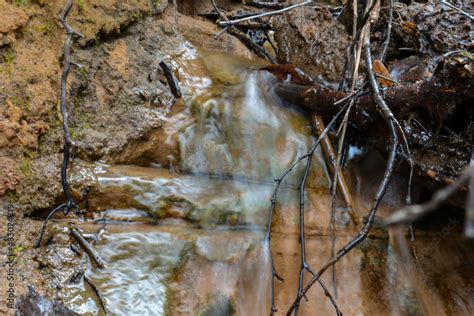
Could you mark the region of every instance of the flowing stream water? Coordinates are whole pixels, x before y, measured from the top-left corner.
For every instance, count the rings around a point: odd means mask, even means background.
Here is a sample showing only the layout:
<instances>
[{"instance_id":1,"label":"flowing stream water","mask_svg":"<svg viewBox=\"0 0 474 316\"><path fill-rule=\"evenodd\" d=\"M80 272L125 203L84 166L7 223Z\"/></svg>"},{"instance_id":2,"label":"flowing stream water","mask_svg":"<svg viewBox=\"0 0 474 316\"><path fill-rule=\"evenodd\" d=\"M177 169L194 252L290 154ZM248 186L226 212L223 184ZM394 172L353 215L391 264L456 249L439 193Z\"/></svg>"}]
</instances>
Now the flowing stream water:
<instances>
[{"instance_id":1,"label":"flowing stream water","mask_svg":"<svg viewBox=\"0 0 474 316\"><path fill-rule=\"evenodd\" d=\"M156 153L168 144L176 144L179 155L169 154L170 167L165 168L158 162L151 161L147 166L98 165L98 179L90 199L90 208L97 212L95 223L78 225L89 232L103 231L95 246L107 264L100 270L83 257L89 269L86 273L99 292L109 315L268 315L269 308L270 264L267 246L262 241L275 179L299 156L306 152L314 140L309 123L304 115L279 103L271 93L272 75L255 70L262 65L261 61L209 53L188 48L188 52L176 60L184 96L159 132L165 134L165 143L156 143ZM385 314L402 315L433 314L434 309L445 315L450 311L468 312L473 310L472 290L458 291L454 294L434 294L427 283L416 278L414 259L402 234L389 233L379 226L372 237L339 264L336 271L339 293L338 302L345 315L374 315ZM298 224L298 183L303 170L301 165L293 171L283 184L279 197L272 246L277 268L286 281L276 284L276 301L283 313L296 294L299 265ZM318 151L312 167L307 195L307 245L310 264L317 268L330 258L328 178ZM89 315L103 315L96 293L84 282L72 283L61 292L64 302L75 311ZM316 287L309 292L310 301L301 306L302 315L334 315L334 310L321 289ZM348 241L356 232L344 208L338 208L338 247ZM423 248L433 240L426 237L419 240ZM445 290L454 287L453 282L440 282ZM362 199L357 203L363 211L368 202ZM329 273L323 279L332 291ZM466 282L464 274L459 273L460 283ZM60 276L67 278L65 271L55 271ZM66 258L75 254L63 252Z\"/></svg>"}]
</instances>

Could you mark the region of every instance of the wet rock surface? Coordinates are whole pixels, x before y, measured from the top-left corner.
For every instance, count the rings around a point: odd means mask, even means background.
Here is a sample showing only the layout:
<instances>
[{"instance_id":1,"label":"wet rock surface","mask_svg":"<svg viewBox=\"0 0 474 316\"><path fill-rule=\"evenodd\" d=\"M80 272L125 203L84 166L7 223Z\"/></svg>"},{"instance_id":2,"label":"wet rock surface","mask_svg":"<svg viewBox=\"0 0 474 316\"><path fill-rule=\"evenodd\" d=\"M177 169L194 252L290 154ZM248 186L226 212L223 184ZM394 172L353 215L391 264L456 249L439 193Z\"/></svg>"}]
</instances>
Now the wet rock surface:
<instances>
[{"instance_id":1,"label":"wet rock surface","mask_svg":"<svg viewBox=\"0 0 474 316\"><path fill-rule=\"evenodd\" d=\"M327 7L323 5L316 8L311 6L307 6L293 10L287 14L275 17L272 21L272 25L275 30L275 39L278 46L278 63L298 65L301 69L311 76L321 81L337 82L341 80L343 71L347 47L350 43L350 37L342 24L338 22Z\"/></svg>"},{"instance_id":2,"label":"wet rock surface","mask_svg":"<svg viewBox=\"0 0 474 316\"><path fill-rule=\"evenodd\" d=\"M29 286L29 291L27 295L17 302L17 315L25 316L28 315L60 315L69 316L80 315L73 312L60 303L56 302L52 302L48 300L36 292L33 287Z\"/></svg>"}]
</instances>

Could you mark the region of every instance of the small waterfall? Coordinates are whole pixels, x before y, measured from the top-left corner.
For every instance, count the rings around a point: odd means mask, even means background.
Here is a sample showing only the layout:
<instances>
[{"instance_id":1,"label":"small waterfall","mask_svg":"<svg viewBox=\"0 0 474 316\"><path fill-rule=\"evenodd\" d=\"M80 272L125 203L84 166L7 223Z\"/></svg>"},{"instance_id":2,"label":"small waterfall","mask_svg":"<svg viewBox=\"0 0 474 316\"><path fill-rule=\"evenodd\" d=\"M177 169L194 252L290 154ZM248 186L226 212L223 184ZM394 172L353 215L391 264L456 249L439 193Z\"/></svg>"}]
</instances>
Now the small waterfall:
<instances>
[{"instance_id":1,"label":"small waterfall","mask_svg":"<svg viewBox=\"0 0 474 316\"><path fill-rule=\"evenodd\" d=\"M258 245L253 253L248 254L245 259L241 264L240 269L238 288L237 304L240 315L245 315L266 316L271 307L270 302L271 288L270 290L272 276L271 263L269 253L269 244L265 241Z\"/></svg>"}]
</instances>

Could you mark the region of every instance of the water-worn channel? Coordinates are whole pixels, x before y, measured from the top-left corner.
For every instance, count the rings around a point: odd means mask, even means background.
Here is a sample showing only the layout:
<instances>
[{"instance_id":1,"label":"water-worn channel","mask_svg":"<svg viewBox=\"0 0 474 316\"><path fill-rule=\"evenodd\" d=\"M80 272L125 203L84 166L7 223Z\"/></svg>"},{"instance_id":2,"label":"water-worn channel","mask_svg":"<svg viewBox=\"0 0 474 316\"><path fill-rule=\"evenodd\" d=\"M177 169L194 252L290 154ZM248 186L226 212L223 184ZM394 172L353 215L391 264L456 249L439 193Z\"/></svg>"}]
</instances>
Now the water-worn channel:
<instances>
[{"instance_id":1,"label":"water-worn channel","mask_svg":"<svg viewBox=\"0 0 474 316\"><path fill-rule=\"evenodd\" d=\"M313 140L310 124L303 114L282 105L271 93L272 75L255 70L262 65L260 61L216 54L189 48L188 52L176 60L184 96L164 125L165 142L178 142L179 156L169 155L172 168L162 168L159 162L151 162L148 167L124 165L101 165L97 183L90 193L89 208L96 211L95 224L79 224L88 232L104 231L95 246L107 264L105 268L99 269L89 263L90 270L86 274L99 291L108 312L113 315L267 315L269 310L270 263L267 249L261 244L275 179L298 157L307 151ZM338 264L336 271L338 288L338 304L345 315L374 315L469 314L474 306L470 272L473 267L459 268L468 261L457 232L461 228L455 217L452 225L438 237L429 230L417 232L415 240L408 245L404 235L376 228L370 238ZM298 184L302 171L301 165L285 180L278 198L278 206L273 229L273 251L276 267L286 282L276 284L276 299L280 312L285 312L297 291L297 276L300 264L298 237ZM307 193L307 238L308 260L317 269L330 258L329 214L330 210L329 182L321 156L318 152L312 167ZM72 310L90 315L103 315L96 294L85 282L71 284L62 291L63 300ZM370 202L371 184L379 178L371 161L351 170L358 206L363 214ZM300 311L304 315L334 315L334 309L320 288L314 286ZM343 245L357 232L344 207L337 210L338 223L337 245ZM381 209L381 215L398 206L403 197L403 178L389 190L388 200ZM323 279L332 291L331 277L329 272ZM71 252L63 251L62 256L75 256ZM163 144L156 144L156 151L162 150ZM68 271L56 271L65 276Z\"/></svg>"}]
</instances>

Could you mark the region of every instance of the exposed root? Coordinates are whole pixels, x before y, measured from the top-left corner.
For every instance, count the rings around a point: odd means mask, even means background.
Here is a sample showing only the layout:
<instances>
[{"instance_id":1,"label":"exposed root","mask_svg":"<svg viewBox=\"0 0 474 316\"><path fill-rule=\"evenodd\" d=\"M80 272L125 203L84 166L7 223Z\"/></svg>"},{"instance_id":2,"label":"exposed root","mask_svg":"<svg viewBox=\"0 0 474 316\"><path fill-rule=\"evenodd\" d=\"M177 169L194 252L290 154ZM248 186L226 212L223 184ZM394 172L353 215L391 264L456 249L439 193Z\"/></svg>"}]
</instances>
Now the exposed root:
<instances>
[{"instance_id":1,"label":"exposed root","mask_svg":"<svg viewBox=\"0 0 474 316\"><path fill-rule=\"evenodd\" d=\"M60 105L63 122L62 121L64 142L63 153L63 161L61 169L61 182L66 201L65 203L52 210L44 222L39 238L35 244L35 247L39 247L49 220L58 210L63 210L66 215L70 210L77 209L78 205L73 199L67 177L67 171L71 155L71 151L74 144L72 140L68 123L69 116L67 106L67 81L70 70L73 63L71 60L71 47L75 37L81 37L82 35L73 30L71 26L67 23L66 19L72 7L73 1L71 0L67 0L65 5L59 16L59 20L63 27L66 31L67 35L64 45L64 51L63 70L61 78L60 91Z\"/></svg>"},{"instance_id":2,"label":"exposed root","mask_svg":"<svg viewBox=\"0 0 474 316\"><path fill-rule=\"evenodd\" d=\"M66 208L67 207L66 204L61 204L61 205L52 210L48 215L44 221L40 233L39 237L35 243L34 247L37 248L38 248L41 246L41 242L44 236L45 230L46 232L47 225L49 221L53 216L56 213Z\"/></svg>"}]
</instances>

